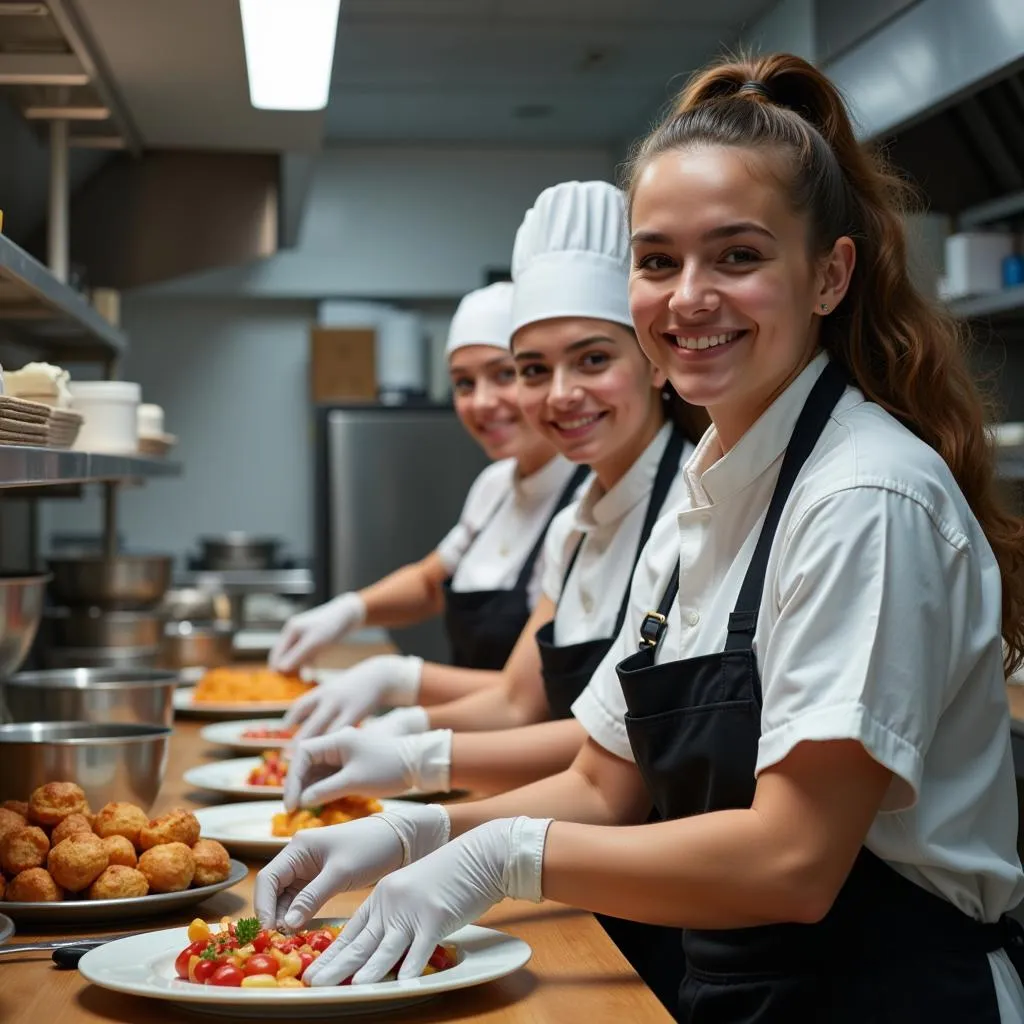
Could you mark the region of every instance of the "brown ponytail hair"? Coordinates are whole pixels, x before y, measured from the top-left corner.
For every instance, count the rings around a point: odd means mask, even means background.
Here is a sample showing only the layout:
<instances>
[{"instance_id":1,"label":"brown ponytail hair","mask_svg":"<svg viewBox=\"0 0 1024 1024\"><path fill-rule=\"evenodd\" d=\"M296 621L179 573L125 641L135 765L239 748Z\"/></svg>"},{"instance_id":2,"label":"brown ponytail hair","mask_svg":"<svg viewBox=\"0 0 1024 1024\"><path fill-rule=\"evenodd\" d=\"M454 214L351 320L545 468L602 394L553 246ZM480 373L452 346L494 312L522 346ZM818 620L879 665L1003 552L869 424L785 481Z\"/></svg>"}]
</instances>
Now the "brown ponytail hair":
<instances>
[{"instance_id":1,"label":"brown ponytail hair","mask_svg":"<svg viewBox=\"0 0 1024 1024\"><path fill-rule=\"evenodd\" d=\"M985 406L966 365L964 329L949 313L919 293L909 278L903 217L911 196L907 185L857 142L844 101L832 83L809 63L791 54L723 61L700 72L689 82L668 117L638 146L627 167L625 189L631 201L639 173L650 160L664 152L707 144L769 150L788 159L789 200L793 209L808 218L811 256L827 255L837 238L848 235L856 244L856 264L848 292L837 310L821 320L821 345L844 366L865 396L892 414L943 457L981 525L994 552L1003 579L1002 627L1006 648L1004 665L1008 674L1024 664L1024 520L1007 512L996 490L994 449L985 432Z\"/></svg>"}]
</instances>

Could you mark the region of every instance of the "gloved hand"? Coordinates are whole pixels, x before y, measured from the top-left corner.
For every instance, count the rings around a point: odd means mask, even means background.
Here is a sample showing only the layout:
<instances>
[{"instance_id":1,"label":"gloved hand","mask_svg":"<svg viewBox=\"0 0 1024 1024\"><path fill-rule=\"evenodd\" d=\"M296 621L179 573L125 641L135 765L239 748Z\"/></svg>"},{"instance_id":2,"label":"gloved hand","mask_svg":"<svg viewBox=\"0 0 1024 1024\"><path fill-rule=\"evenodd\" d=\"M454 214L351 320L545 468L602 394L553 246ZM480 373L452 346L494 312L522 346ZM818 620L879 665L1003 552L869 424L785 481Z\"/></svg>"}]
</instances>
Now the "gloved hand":
<instances>
[{"instance_id":1,"label":"gloved hand","mask_svg":"<svg viewBox=\"0 0 1024 1024\"><path fill-rule=\"evenodd\" d=\"M365 719L361 726L362 731L377 736L396 736L420 734L430 730L429 714L425 708L418 706L397 707L385 714Z\"/></svg>"},{"instance_id":2,"label":"gloved hand","mask_svg":"<svg viewBox=\"0 0 1024 1024\"><path fill-rule=\"evenodd\" d=\"M333 944L305 971L304 980L313 987L334 985L354 974L354 984L380 981L408 948L398 979L418 978L437 944L459 927L477 919L484 911L507 896L540 901L543 854L549 820L519 817L486 822L421 860L382 879Z\"/></svg>"},{"instance_id":3,"label":"gloved hand","mask_svg":"<svg viewBox=\"0 0 1024 1024\"><path fill-rule=\"evenodd\" d=\"M285 727L301 724L294 741L322 735L359 722L365 715L385 704L413 704L418 693L423 663L422 658L385 655L369 658L347 670L319 672L320 683L315 689L305 694L291 705L283 720Z\"/></svg>"},{"instance_id":4,"label":"gloved hand","mask_svg":"<svg viewBox=\"0 0 1024 1024\"><path fill-rule=\"evenodd\" d=\"M255 884L254 909L263 927L297 929L313 918L326 901L337 893L370 885L387 873L422 857L445 844L450 834L450 819L444 807L411 803L398 810L391 810L340 825L299 831L270 863L259 872Z\"/></svg>"},{"instance_id":5,"label":"gloved hand","mask_svg":"<svg viewBox=\"0 0 1024 1024\"><path fill-rule=\"evenodd\" d=\"M338 732L302 742L293 751L285 780L284 803L287 810L318 805L348 795L389 796L414 788L424 792L446 792L449 788L451 757L451 730L438 730L411 736L376 736L361 729L346 727Z\"/></svg>"},{"instance_id":6,"label":"gloved hand","mask_svg":"<svg viewBox=\"0 0 1024 1024\"><path fill-rule=\"evenodd\" d=\"M362 599L357 593L352 592L341 595L321 605L298 614L288 620L273 646L268 661L271 669L281 672L293 672L307 662L323 647L338 640L351 631L360 627L365 622L366 608Z\"/></svg>"}]
</instances>

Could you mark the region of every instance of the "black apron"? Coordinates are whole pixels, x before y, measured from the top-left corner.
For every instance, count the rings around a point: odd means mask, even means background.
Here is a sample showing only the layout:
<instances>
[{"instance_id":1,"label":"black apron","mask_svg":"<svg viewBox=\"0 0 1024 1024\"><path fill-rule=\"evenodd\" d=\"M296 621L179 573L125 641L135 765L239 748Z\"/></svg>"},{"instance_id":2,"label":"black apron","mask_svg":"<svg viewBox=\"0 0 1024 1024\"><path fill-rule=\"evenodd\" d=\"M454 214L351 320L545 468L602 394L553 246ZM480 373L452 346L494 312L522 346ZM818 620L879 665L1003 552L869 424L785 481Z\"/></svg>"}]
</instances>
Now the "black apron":
<instances>
[{"instance_id":1,"label":"black apron","mask_svg":"<svg viewBox=\"0 0 1024 1024\"><path fill-rule=\"evenodd\" d=\"M445 626L452 653L452 665L483 670L501 670L531 615L528 590L536 561L543 547L546 534L552 520L572 499L589 470L587 466L579 466L573 473L525 560L515 583L511 589L482 591L453 591L450 579L444 582Z\"/></svg>"},{"instance_id":2,"label":"black apron","mask_svg":"<svg viewBox=\"0 0 1024 1024\"><path fill-rule=\"evenodd\" d=\"M1019 973L1024 967L1024 933L1009 917L990 925L975 920L901 875L864 847L829 913L818 924L781 924L738 929L684 930L681 957L687 968L679 993L677 1020L695 1024L1000 1024L988 952L1006 947ZM801 469L820 436L847 383L843 369L833 361L817 381L797 421L755 550L728 625L724 652L655 665L655 657L678 586L679 565L657 612L648 614L641 629L641 650L618 665L618 672L627 705L626 724L635 759L655 803L665 819L752 806L762 695L752 644L770 550L783 508Z\"/></svg>"},{"instance_id":3,"label":"black apron","mask_svg":"<svg viewBox=\"0 0 1024 1024\"><path fill-rule=\"evenodd\" d=\"M554 645L553 621L540 628L536 635L550 717L554 719L571 717L571 706L580 695L622 628L628 607L632 571L626 584L614 629L610 637L561 646ZM682 975L679 953L681 930L635 922L603 915L595 915L606 932L642 979L668 1009L673 1009ZM679 428L674 428L659 462L633 562L634 569L664 504L674 478L680 471L680 463L686 440ZM585 539L581 538L567 568L563 582L563 592Z\"/></svg>"}]
</instances>

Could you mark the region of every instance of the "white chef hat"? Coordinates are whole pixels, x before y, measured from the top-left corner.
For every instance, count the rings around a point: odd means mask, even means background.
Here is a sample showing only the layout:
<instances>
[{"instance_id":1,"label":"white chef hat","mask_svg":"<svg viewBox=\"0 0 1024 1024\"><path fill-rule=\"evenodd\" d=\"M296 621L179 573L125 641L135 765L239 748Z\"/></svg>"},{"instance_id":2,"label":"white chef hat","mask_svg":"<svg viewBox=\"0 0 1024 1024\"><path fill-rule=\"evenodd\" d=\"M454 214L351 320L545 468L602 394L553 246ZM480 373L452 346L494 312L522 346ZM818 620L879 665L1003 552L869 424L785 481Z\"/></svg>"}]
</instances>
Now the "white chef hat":
<instances>
[{"instance_id":1,"label":"white chef hat","mask_svg":"<svg viewBox=\"0 0 1024 1024\"><path fill-rule=\"evenodd\" d=\"M457 349L473 345L485 345L508 350L510 346L513 285L509 282L498 282L469 293L461 300L451 321L445 352L448 357Z\"/></svg>"},{"instance_id":2,"label":"white chef hat","mask_svg":"<svg viewBox=\"0 0 1024 1024\"><path fill-rule=\"evenodd\" d=\"M515 238L512 262L513 293L512 332L531 323L557 317L589 317L632 326L628 300L629 250L623 193L605 181L567 182L545 189L525 216Z\"/></svg>"}]
</instances>

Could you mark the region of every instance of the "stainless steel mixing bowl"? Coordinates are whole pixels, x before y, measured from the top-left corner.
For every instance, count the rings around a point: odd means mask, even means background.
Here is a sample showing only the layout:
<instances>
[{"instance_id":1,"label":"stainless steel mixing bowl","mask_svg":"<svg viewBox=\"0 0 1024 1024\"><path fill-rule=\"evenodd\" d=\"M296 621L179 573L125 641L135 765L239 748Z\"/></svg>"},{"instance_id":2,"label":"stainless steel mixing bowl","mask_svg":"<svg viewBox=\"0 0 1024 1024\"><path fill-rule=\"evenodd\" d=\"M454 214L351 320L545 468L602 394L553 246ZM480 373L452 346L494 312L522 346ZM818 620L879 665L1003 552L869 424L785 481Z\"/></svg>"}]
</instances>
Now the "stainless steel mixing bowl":
<instances>
[{"instance_id":1,"label":"stainless steel mixing bowl","mask_svg":"<svg viewBox=\"0 0 1024 1024\"><path fill-rule=\"evenodd\" d=\"M100 555L78 555L51 559L49 563L53 576L50 591L57 605L77 607L90 606L112 609L144 609L158 605L171 581L172 557L167 555L118 555L110 558Z\"/></svg>"},{"instance_id":2,"label":"stainless steel mixing bowl","mask_svg":"<svg viewBox=\"0 0 1024 1024\"><path fill-rule=\"evenodd\" d=\"M0 681L18 669L24 660L35 637L42 613L46 585L51 578L47 575L32 575L34 576L0 577Z\"/></svg>"},{"instance_id":3,"label":"stainless steel mixing bowl","mask_svg":"<svg viewBox=\"0 0 1024 1024\"><path fill-rule=\"evenodd\" d=\"M155 726L69 722L57 723L32 723L0 725L0 785L3 799L27 799L35 788L51 781L70 781L81 785L94 811L113 800L133 802L148 811L155 800L166 772L171 729Z\"/></svg>"},{"instance_id":4,"label":"stainless steel mixing bowl","mask_svg":"<svg viewBox=\"0 0 1024 1024\"><path fill-rule=\"evenodd\" d=\"M177 673L150 669L71 668L60 670L21 673L0 684L0 700L5 708L8 722L52 722L69 721L103 723L132 723L169 726L173 723L173 695L177 682Z\"/></svg>"}]
</instances>

